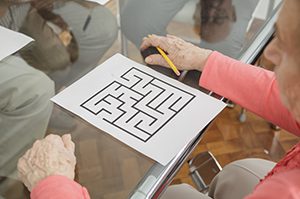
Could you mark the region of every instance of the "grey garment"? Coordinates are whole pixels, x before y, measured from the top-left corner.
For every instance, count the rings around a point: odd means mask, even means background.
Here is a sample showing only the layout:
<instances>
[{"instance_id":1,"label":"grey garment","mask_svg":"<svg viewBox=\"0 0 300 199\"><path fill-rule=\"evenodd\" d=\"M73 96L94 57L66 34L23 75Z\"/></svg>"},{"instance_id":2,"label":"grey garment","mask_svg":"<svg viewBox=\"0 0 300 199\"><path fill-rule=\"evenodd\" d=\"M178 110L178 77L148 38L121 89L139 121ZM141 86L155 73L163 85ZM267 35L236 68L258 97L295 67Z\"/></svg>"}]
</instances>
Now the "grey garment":
<instances>
[{"instance_id":1,"label":"grey garment","mask_svg":"<svg viewBox=\"0 0 300 199\"><path fill-rule=\"evenodd\" d=\"M199 192L195 189L190 186L185 184L170 186L162 196L161 199L180 199L184 198L189 199L207 199L211 198L216 199L241 199L252 192L261 179L263 179L267 174L275 165L276 163L267 160L250 158L248 159L239 160L231 163L224 167L222 171L214 178L210 185L208 194L209 196L203 194Z\"/></svg>"},{"instance_id":2,"label":"grey garment","mask_svg":"<svg viewBox=\"0 0 300 199\"><path fill-rule=\"evenodd\" d=\"M117 37L118 28L116 19L110 11L106 8L100 5L90 9L84 7L74 2L67 2L62 6L54 10L55 13L60 15L67 23L71 28L74 35L78 43L79 49L79 57L77 61L73 64L70 71L65 71L65 75L62 71L59 71L50 75L55 81L63 85L71 83L89 71L96 66L101 58L104 54L113 44ZM83 31L83 27L89 14L91 15L91 19L86 29Z\"/></svg>"},{"instance_id":3,"label":"grey garment","mask_svg":"<svg viewBox=\"0 0 300 199\"><path fill-rule=\"evenodd\" d=\"M189 0L151 0L153 1L145 0L128 0L122 8L121 17L121 25L122 33L138 47L139 47L143 38L149 34L166 35L166 28L169 23L176 14ZM247 28L250 20L259 0L232 0L232 4L235 6L237 21L232 26L229 34L223 41L215 43L210 43L203 41L199 42L199 47L215 50L232 57L237 58L244 44ZM194 13L194 10L190 11Z\"/></svg>"},{"instance_id":4,"label":"grey garment","mask_svg":"<svg viewBox=\"0 0 300 199\"><path fill-rule=\"evenodd\" d=\"M36 139L41 138L45 135L46 130L52 110L52 104L49 99L54 95L54 83L43 73L29 66L25 61L18 57L14 56L10 56L0 61L0 142L0 176L6 176L16 178L16 169L17 161L32 144Z\"/></svg>"},{"instance_id":5,"label":"grey garment","mask_svg":"<svg viewBox=\"0 0 300 199\"><path fill-rule=\"evenodd\" d=\"M169 23L176 14L189 0L128 0L123 6L121 12L121 29L123 34L138 47L139 47L144 36L148 36L150 34L166 35L166 28Z\"/></svg>"},{"instance_id":6,"label":"grey garment","mask_svg":"<svg viewBox=\"0 0 300 199\"><path fill-rule=\"evenodd\" d=\"M214 178L210 185L209 194L212 198L217 199L241 199L250 194L254 189L257 184L266 176L268 172L272 170L276 163L268 160L253 158L247 158L249 159L244 159L233 162L224 167L222 171Z\"/></svg>"}]
</instances>

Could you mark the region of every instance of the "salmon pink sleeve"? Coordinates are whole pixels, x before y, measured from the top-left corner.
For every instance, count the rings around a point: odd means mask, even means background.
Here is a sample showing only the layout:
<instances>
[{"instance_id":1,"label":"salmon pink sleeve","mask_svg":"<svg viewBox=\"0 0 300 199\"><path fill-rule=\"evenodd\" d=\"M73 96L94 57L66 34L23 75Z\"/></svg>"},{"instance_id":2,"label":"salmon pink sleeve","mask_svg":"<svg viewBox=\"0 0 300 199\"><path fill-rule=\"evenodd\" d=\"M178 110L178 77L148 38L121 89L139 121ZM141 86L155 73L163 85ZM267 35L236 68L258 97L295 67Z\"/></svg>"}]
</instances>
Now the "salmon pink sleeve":
<instances>
[{"instance_id":1,"label":"salmon pink sleeve","mask_svg":"<svg viewBox=\"0 0 300 199\"><path fill-rule=\"evenodd\" d=\"M31 199L64 199L68 198L73 199L90 199L87 189L83 187L79 184L72 180L64 176L60 176L59 175L55 176L50 176L40 181L33 189L31 193Z\"/></svg>"},{"instance_id":2,"label":"salmon pink sleeve","mask_svg":"<svg viewBox=\"0 0 300 199\"><path fill-rule=\"evenodd\" d=\"M294 199L299 199L300 197L300 183L299 179L300 173L300 169L296 168L298 169L294 169L280 173L276 175L271 176L269 179L264 181L257 186L252 194L248 195L245 199L273 199L277 198Z\"/></svg>"},{"instance_id":3,"label":"salmon pink sleeve","mask_svg":"<svg viewBox=\"0 0 300 199\"><path fill-rule=\"evenodd\" d=\"M262 117L267 120L296 135L300 136L300 125L296 121L291 114L283 105L280 99L279 92L274 73L258 67L245 64L221 54L217 52L213 52L209 57L202 73L199 83L201 86L218 94L227 98Z\"/></svg>"}]
</instances>

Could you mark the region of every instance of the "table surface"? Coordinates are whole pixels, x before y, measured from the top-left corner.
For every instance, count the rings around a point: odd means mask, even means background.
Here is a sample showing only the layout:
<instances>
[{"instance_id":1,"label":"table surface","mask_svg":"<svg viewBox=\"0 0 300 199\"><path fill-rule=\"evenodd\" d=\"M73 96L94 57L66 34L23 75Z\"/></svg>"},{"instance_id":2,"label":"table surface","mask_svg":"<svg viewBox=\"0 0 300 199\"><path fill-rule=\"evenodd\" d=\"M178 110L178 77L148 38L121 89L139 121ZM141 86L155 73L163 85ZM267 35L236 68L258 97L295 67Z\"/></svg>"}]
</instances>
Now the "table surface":
<instances>
[{"instance_id":1,"label":"table surface","mask_svg":"<svg viewBox=\"0 0 300 199\"><path fill-rule=\"evenodd\" d=\"M10 137L10 132L1 128L0 132L7 140L14 139L13 145L4 144L6 139L0 139L1 148L0 159L5 156L8 162L15 159L12 163L0 162L0 198L20 198L29 197L23 186L16 178L16 161L32 144L34 140L51 133L60 135L70 133L76 146L76 153L77 160L75 180L87 188L92 198L108 199L113 198L156 198L170 182L172 178L200 140L203 131L183 149L167 166L163 166L136 151L72 114L54 105L52 111L48 110L50 118L46 117L45 121L34 120L27 120L33 132L40 121L48 127L32 136L29 131L21 135L25 127L16 132ZM220 40L212 42L205 40L205 36L200 40L197 23L198 18L193 15L197 6L198 0L185 1L182 8L176 14L168 24L167 31L197 45L219 51L236 59L245 59L245 52L269 22L274 24L274 20L270 22L276 11L279 1L256 1L254 9L246 17L245 10L250 0L232 0L235 18L229 22L229 32ZM113 42L105 54L97 57L100 61L96 64L86 63L89 67L80 67L75 63L63 70L42 71L56 83L55 92L58 92L112 55L120 51L122 43L119 38ZM191 71L181 80L186 84L198 88L198 79L200 74ZM128 50L128 57L141 62L142 59L136 47L129 43ZM78 38L79 60L84 56L90 57L90 53L80 53L85 44ZM104 8L107 10L118 11L118 3L113 0ZM173 72L169 70L163 70L157 66L153 68L174 78ZM217 34L220 30L206 27L211 34ZM23 5L10 6L11 10L24 7ZM34 45L30 44L22 50L32 49ZM43 100L45 106L49 106L49 100ZM21 52L14 55L24 58ZM12 23L3 24L0 19L0 25L7 26ZM115 12L116 18L119 19L119 13ZM13 149L19 149L13 153L9 152ZM94 10L94 4L88 8ZM46 85L34 85L38 88ZM127 4L122 2L121 8ZM88 37L87 33L80 36ZM11 25L10 29L17 29ZM75 33L77 29L72 27ZM85 14L84 23L87 19ZM17 24L17 20L12 21ZM207 19L203 17L202 21ZM1 126L4 123L0 121Z\"/></svg>"}]
</instances>

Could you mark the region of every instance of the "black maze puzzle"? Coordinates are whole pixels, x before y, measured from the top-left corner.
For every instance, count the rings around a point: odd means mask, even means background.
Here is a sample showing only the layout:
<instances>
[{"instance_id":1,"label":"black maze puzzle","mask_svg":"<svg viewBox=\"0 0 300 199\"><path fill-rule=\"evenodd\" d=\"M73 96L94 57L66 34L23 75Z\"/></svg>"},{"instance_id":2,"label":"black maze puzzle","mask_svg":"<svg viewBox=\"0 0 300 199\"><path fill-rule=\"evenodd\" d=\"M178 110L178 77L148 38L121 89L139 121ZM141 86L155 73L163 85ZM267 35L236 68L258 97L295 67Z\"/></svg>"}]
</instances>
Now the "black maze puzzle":
<instances>
[{"instance_id":1,"label":"black maze puzzle","mask_svg":"<svg viewBox=\"0 0 300 199\"><path fill-rule=\"evenodd\" d=\"M106 122L118 128L140 140L146 142L159 131L195 98L195 95L191 94L168 83L158 79L138 69L133 67L116 80L112 82L104 88L92 96L83 103L80 106Z\"/></svg>"}]
</instances>

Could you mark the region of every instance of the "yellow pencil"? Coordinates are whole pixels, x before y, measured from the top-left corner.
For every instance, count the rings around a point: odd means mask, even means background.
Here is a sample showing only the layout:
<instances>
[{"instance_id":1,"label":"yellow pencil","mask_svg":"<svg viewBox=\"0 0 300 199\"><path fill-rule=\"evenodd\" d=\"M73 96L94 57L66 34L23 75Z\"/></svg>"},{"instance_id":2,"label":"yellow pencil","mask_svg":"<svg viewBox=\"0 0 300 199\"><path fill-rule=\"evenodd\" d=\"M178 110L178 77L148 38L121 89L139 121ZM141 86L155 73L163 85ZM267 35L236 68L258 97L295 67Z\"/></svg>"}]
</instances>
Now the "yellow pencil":
<instances>
[{"instance_id":1,"label":"yellow pencil","mask_svg":"<svg viewBox=\"0 0 300 199\"><path fill-rule=\"evenodd\" d=\"M179 71L173 63L162 49L158 47L155 48L159 51L159 52L161 55L165 60L177 76L180 76L180 72ZM151 37L151 35L148 36Z\"/></svg>"}]
</instances>

